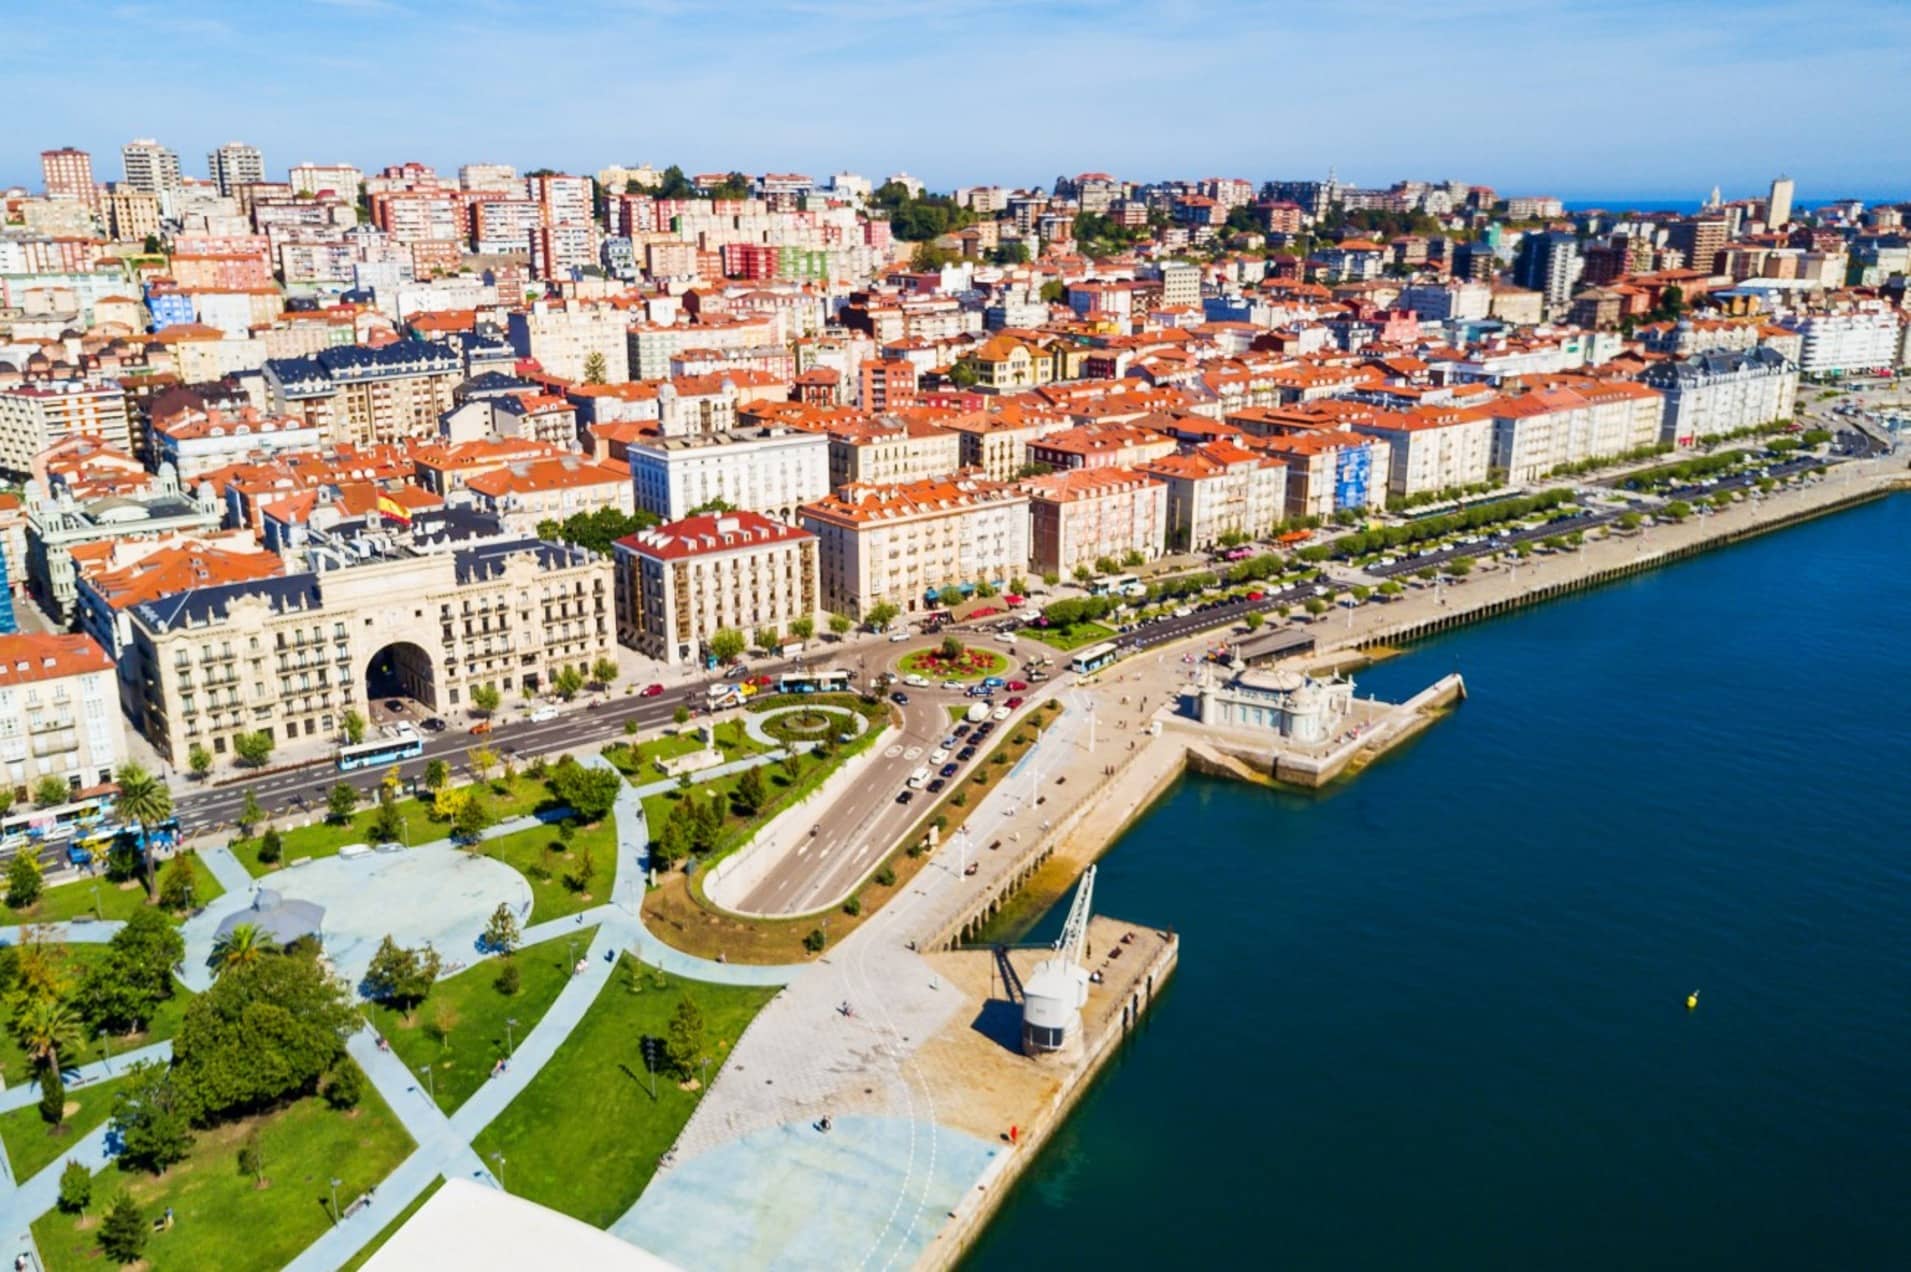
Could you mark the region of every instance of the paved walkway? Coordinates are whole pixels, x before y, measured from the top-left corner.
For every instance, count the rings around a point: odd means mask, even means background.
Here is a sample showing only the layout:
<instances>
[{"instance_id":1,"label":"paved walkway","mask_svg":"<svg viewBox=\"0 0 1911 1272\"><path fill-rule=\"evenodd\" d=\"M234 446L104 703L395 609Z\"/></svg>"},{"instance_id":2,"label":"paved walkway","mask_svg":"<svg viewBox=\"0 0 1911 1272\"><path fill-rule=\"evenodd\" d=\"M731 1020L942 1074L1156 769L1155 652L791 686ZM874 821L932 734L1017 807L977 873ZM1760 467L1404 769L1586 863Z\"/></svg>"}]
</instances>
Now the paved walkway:
<instances>
[{"instance_id":1,"label":"paved walkway","mask_svg":"<svg viewBox=\"0 0 1911 1272\"><path fill-rule=\"evenodd\" d=\"M134 1064L146 1061L169 1061L173 1047L170 1041L160 1041L142 1046L104 1059L75 1067L63 1065L63 1076L66 1087L70 1090L121 1076ZM39 1098L39 1087L37 1081L21 1081L0 1092L0 1113L35 1105Z\"/></svg>"}]
</instances>

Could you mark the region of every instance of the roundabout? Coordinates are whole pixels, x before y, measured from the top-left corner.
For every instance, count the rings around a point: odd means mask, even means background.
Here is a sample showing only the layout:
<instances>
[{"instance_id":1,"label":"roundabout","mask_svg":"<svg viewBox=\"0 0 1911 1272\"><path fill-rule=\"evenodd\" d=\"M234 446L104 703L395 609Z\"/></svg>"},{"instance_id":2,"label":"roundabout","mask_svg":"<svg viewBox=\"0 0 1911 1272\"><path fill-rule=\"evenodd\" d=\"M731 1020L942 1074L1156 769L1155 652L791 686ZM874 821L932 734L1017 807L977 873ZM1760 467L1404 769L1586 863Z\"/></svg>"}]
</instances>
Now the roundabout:
<instances>
[{"instance_id":1,"label":"roundabout","mask_svg":"<svg viewBox=\"0 0 1911 1272\"><path fill-rule=\"evenodd\" d=\"M953 656L942 643L904 653L896 664L903 675L921 675L935 682L950 680L970 682L1006 674L1010 666L1010 659L1000 652L980 646L957 643Z\"/></svg>"}]
</instances>

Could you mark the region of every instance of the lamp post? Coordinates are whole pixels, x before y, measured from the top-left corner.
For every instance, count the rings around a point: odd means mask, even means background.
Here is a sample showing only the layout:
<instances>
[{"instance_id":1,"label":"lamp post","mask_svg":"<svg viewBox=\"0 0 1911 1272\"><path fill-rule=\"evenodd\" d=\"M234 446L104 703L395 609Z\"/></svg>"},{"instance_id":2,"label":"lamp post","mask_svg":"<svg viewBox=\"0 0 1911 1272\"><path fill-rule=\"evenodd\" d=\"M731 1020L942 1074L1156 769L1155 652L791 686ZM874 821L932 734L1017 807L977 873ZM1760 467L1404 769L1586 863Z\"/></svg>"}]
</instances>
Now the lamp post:
<instances>
[{"instance_id":1,"label":"lamp post","mask_svg":"<svg viewBox=\"0 0 1911 1272\"><path fill-rule=\"evenodd\" d=\"M497 1164L497 1178L501 1190L508 1191L505 1179L504 1168L507 1160L501 1151L492 1153L492 1160Z\"/></svg>"},{"instance_id":2,"label":"lamp post","mask_svg":"<svg viewBox=\"0 0 1911 1272\"><path fill-rule=\"evenodd\" d=\"M426 1079L429 1095L435 1105L435 1080L430 1064L419 1065L419 1071Z\"/></svg>"},{"instance_id":3,"label":"lamp post","mask_svg":"<svg viewBox=\"0 0 1911 1272\"><path fill-rule=\"evenodd\" d=\"M506 1021L507 1035L507 1058L514 1058L514 1042L513 1029L518 1022L512 1017L507 1017Z\"/></svg>"},{"instance_id":4,"label":"lamp post","mask_svg":"<svg viewBox=\"0 0 1911 1272\"><path fill-rule=\"evenodd\" d=\"M340 1222L340 1214L337 1195L337 1190L342 1180L333 1176L330 1180L332 1211L335 1225Z\"/></svg>"}]
</instances>

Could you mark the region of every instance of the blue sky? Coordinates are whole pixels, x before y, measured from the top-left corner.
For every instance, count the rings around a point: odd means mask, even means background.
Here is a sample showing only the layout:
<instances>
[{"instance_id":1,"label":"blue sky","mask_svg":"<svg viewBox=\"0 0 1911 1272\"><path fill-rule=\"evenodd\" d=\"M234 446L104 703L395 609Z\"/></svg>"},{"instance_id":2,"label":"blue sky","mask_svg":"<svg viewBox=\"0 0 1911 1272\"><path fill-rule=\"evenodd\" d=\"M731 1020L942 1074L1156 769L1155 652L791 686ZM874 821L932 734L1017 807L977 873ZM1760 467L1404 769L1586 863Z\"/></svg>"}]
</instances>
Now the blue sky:
<instances>
[{"instance_id":1,"label":"blue sky","mask_svg":"<svg viewBox=\"0 0 1911 1272\"><path fill-rule=\"evenodd\" d=\"M938 188L981 182L1024 185L1091 168L1139 179L1177 175L1320 176L1333 164L1343 179L1378 185L1399 177L1458 178L1560 197L1749 195L1784 169L1807 200L1898 193L1899 134L1911 105L1911 5L1899 0L1444 0L757 0L139 0L133 3L27 0L9 7L0 182L38 186L38 150L69 143L94 151L97 175L119 178L118 147L135 136L154 136L177 150L188 173L203 175L206 151L235 137L262 147L271 176L295 162L500 162L586 171L610 162L680 163L689 170L911 171Z\"/></svg>"}]
</instances>

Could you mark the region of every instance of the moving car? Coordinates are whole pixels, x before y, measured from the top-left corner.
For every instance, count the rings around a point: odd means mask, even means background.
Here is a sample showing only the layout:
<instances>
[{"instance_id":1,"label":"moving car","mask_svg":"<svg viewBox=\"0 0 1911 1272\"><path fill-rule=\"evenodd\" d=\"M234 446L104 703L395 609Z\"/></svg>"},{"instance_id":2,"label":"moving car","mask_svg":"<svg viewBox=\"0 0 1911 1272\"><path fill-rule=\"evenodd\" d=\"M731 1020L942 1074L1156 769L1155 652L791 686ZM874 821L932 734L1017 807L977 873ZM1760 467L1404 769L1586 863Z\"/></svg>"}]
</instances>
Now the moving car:
<instances>
[{"instance_id":1,"label":"moving car","mask_svg":"<svg viewBox=\"0 0 1911 1272\"><path fill-rule=\"evenodd\" d=\"M489 720L481 720L476 723L470 728L469 733L476 735L481 735L490 733L494 727L493 722Z\"/></svg>"},{"instance_id":2,"label":"moving car","mask_svg":"<svg viewBox=\"0 0 1911 1272\"><path fill-rule=\"evenodd\" d=\"M1025 691L1029 688L1029 684L1022 680L1010 680L1006 683L1005 688L1012 693Z\"/></svg>"},{"instance_id":3,"label":"moving car","mask_svg":"<svg viewBox=\"0 0 1911 1272\"><path fill-rule=\"evenodd\" d=\"M639 696L644 697L653 697L662 695L666 689L662 683L651 683L642 689Z\"/></svg>"},{"instance_id":4,"label":"moving car","mask_svg":"<svg viewBox=\"0 0 1911 1272\"><path fill-rule=\"evenodd\" d=\"M432 717L421 722L423 728L430 732L442 732L447 726L443 719L436 717Z\"/></svg>"},{"instance_id":5,"label":"moving car","mask_svg":"<svg viewBox=\"0 0 1911 1272\"><path fill-rule=\"evenodd\" d=\"M890 694L890 698L893 703L900 706L907 705L909 701L908 695L901 691L895 691Z\"/></svg>"},{"instance_id":6,"label":"moving car","mask_svg":"<svg viewBox=\"0 0 1911 1272\"><path fill-rule=\"evenodd\" d=\"M913 688L927 688L930 684L929 680L922 675L915 672L904 677L903 683Z\"/></svg>"},{"instance_id":7,"label":"moving car","mask_svg":"<svg viewBox=\"0 0 1911 1272\"><path fill-rule=\"evenodd\" d=\"M1025 701L1024 697L1016 696L1007 699L1004 704L1007 709L1011 711L1022 706Z\"/></svg>"},{"instance_id":8,"label":"moving car","mask_svg":"<svg viewBox=\"0 0 1911 1272\"><path fill-rule=\"evenodd\" d=\"M910 803L914 796L915 792L910 789L904 789L898 793L895 802L900 805L906 805Z\"/></svg>"}]
</instances>

